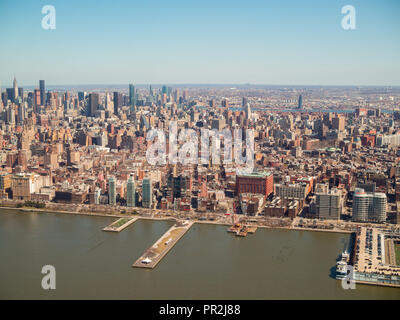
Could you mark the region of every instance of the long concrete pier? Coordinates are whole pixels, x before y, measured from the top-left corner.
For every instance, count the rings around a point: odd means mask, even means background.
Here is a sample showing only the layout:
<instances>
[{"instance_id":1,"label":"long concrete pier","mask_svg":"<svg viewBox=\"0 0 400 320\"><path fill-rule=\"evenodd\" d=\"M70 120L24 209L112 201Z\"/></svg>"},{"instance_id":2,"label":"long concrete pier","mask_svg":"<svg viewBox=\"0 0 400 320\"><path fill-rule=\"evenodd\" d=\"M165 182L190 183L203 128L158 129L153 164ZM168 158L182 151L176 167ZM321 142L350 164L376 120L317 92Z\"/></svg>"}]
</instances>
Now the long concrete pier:
<instances>
[{"instance_id":1,"label":"long concrete pier","mask_svg":"<svg viewBox=\"0 0 400 320\"><path fill-rule=\"evenodd\" d=\"M138 218L136 217L134 218L121 218L115 221L108 226L103 229L103 231L115 232L119 232L135 222Z\"/></svg>"},{"instance_id":2,"label":"long concrete pier","mask_svg":"<svg viewBox=\"0 0 400 320\"><path fill-rule=\"evenodd\" d=\"M147 268L151 269L155 268L162 259L174 246L185 233L190 229L194 222L190 221L179 221L173 226L154 244L138 259L136 261L132 266L133 267Z\"/></svg>"}]
</instances>

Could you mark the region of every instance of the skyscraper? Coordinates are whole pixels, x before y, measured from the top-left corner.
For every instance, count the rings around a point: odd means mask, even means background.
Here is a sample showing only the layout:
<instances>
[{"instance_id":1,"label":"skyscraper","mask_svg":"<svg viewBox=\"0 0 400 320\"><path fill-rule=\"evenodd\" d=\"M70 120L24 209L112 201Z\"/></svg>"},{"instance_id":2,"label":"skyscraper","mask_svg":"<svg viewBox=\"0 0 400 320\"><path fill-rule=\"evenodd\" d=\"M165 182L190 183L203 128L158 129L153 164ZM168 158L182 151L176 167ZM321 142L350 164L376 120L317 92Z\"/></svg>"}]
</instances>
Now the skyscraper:
<instances>
[{"instance_id":1,"label":"skyscraper","mask_svg":"<svg viewBox=\"0 0 400 320\"><path fill-rule=\"evenodd\" d=\"M18 105L18 111L17 122L21 124L22 124L25 118L26 109L25 108L25 103L23 102Z\"/></svg>"},{"instance_id":2,"label":"skyscraper","mask_svg":"<svg viewBox=\"0 0 400 320\"><path fill-rule=\"evenodd\" d=\"M336 115L332 120L332 128L342 132L343 131L345 130L346 121L345 117L344 117L340 115Z\"/></svg>"},{"instance_id":3,"label":"skyscraper","mask_svg":"<svg viewBox=\"0 0 400 320\"><path fill-rule=\"evenodd\" d=\"M130 176L127 183L127 206L130 207L135 207L136 204L135 185L134 181L132 176Z\"/></svg>"},{"instance_id":4,"label":"skyscraper","mask_svg":"<svg viewBox=\"0 0 400 320\"><path fill-rule=\"evenodd\" d=\"M131 113L134 113L136 110L136 97L135 88L133 84L129 84L129 95L130 109Z\"/></svg>"},{"instance_id":5,"label":"skyscraper","mask_svg":"<svg viewBox=\"0 0 400 320\"><path fill-rule=\"evenodd\" d=\"M250 104L248 103L247 102L245 111L246 115L246 119L250 119L252 114Z\"/></svg>"},{"instance_id":6,"label":"skyscraper","mask_svg":"<svg viewBox=\"0 0 400 320\"><path fill-rule=\"evenodd\" d=\"M15 122L15 110L11 105L7 107L5 111L6 111L6 123L9 124L14 124Z\"/></svg>"},{"instance_id":7,"label":"skyscraper","mask_svg":"<svg viewBox=\"0 0 400 320\"><path fill-rule=\"evenodd\" d=\"M40 94L41 105L45 105L46 101L45 100L45 80L39 80L39 84Z\"/></svg>"},{"instance_id":8,"label":"skyscraper","mask_svg":"<svg viewBox=\"0 0 400 320\"><path fill-rule=\"evenodd\" d=\"M13 85L14 95L14 100L17 98L19 93L18 88L17 82L15 76L14 77Z\"/></svg>"},{"instance_id":9,"label":"skyscraper","mask_svg":"<svg viewBox=\"0 0 400 320\"><path fill-rule=\"evenodd\" d=\"M248 101L249 100L245 97L243 97L242 100L242 106L243 108L247 105Z\"/></svg>"},{"instance_id":10,"label":"skyscraper","mask_svg":"<svg viewBox=\"0 0 400 320\"><path fill-rule=\"evenodd\" d=\"M95 116L95 113L98 108L99 104L99 94L95 93L91 93L89 96L88 114L88 116L93 117Z\"/></svg>"},{"instance_id":11,"label":"skyscraper","mask_svg":"<svg viewBox=\"0 0 400 320\"><path fill-rule=\"evenodd\" d=\"M147 178L145 178L144 180L143 178L142 191L142 206L146 208L151 208L152 202L152 186L151 179Z\"/></svg>"},{"instance_id":12,"label":"skyscraper","mask_svg":"<svg viewBox=\"0 0 400 320\"><path fill-rule=\"evenodd\" d=\"M39 89L34 89L34 111L37 112L38 112L38 108L41 104L40 91Z\"/></svg>"},{"instance_id":13,"label":"skyscraper","mask_svg":"<svg viewBox=\"0 0 400 320\"><path fill-rule=\"evenodd\" d=\"M109 198L109 204L112 205L116 205L116 182L114 177L111 177L109 180L109 192L108 190Z\"/></svg>"},{"instance_id":14,"label":"skyscraper","mask_svg":"<svg viewBox=\"0 0 400 320\"><path fill-rule=\"evenodd\" d=\"M79 101L83 101L84 100L86 96L86 92L78 92L78 99Z\"/></svg>"},{"instance_id":15,"label":"skyscraper","mask_svg":"<svg viewBox=\"0 0 400 320\"><path fill-rule=\"evenodd\" d=\"M16 95L15 97L15 92L14 88L6 88L6 92L7 100L10 100L11 102L15 102L15 100L17 97Z\"/></svg>"},{"instance_id":16,"label":"skyscraper","mask_svg":"<svg viewBox=\"0 0 400 320\"><path fill-rule=\"evenodd\" d=\"M23 101L24 96L24 92L23 88L18 88L18 98L19 96L22 101Z\"/></svg>"},{"instance_id":17,"label":"skyscraper","mask_svg":"<svg viewBox=\"0 0 400 320\"><path fill-rule=\"evenodd\" d=\"M113 94L114 98L114 114L117 115L119 114L119 111L122 106L122 94L118 92L114 92Z\"/></svg>"},{"instance_id":18,"label":"skyscraper","mask_svg":"<svg viewBox=\"0 0 400 320\"><path fill-rule=\"evenodd\" d=\"M106 92L105 97L105 103L104 101L105 110L112 112L113 112L113 107L111 101L110 93L108 92Z\"/></svg>"},{"instance_id":19,"label":"skyscraper","mask_svg":"<svg viewBox=\"0 0 400 320\"><path fill-rule=\"evenodd\" d=\"M298 100L298 109L301 109L303 104L303 98L301 94L300 93Z\"/></svg>"}]
</instances>

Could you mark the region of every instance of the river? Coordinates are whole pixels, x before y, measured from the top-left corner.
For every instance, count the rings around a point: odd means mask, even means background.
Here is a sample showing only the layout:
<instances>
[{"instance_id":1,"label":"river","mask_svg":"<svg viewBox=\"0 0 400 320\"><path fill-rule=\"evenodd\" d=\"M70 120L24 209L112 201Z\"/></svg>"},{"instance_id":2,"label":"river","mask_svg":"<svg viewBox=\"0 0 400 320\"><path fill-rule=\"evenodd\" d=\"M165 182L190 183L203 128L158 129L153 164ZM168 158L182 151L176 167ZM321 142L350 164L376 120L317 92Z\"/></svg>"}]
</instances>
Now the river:
<instances>
[{"instance_id":1,"label":"river","mask_svg":"<svg viewBox=\"0 0 400 320\"><path fill-rule=\"evenodd\" d=\"M340 282L331 277L338 256L349 241L350 235L322 232L271 230L259 228L255 234L240 238L226 232L226 226L195 224L153 270L131 268L132 263L171 226L172 222L162 221L138 220L119 234L100 231L116 218L82 216L63 214L22 212L0 209L0 299L400 299L400 289L361 285L357 285L355 290L343 290ZM56 270L56 290L44 290L41 286L42 277L41 270L44 265L53 265Z\"/></svg>"}]
</instances>

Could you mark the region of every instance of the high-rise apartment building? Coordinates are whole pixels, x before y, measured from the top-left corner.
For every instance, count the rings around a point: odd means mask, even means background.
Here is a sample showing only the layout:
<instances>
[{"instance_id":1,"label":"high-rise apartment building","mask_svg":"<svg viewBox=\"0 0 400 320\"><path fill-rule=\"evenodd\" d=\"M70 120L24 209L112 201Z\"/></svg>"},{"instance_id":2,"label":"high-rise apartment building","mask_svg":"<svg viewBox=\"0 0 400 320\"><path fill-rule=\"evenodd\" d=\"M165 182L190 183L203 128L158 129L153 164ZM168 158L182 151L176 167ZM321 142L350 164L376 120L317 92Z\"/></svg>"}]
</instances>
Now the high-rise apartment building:
<instances>
[{"instance_id":1,"label":"high-rise apartment building","mask_svg":"<svg viewBox=\"0 0 400 320\"><path fill-rule=\"evenodd\" d=\"M108 192L109 198L109 204L112 205L116 205L116 181L114 177L110 177L109 182L109 188Z\"/></svg>"},{"instance_id":2,"label":"high-rise apartment building","mask_svg":"<svg viewBox=\"0 0 400 320\"><path fill-rule=\"evenodd\" d=\"M135 207L136 205L136 196L135 183L132 176L130 176L127 183L127 206L130 207Z\"/></svg>"},{"instance_id":3,"label":"high-rise apartment building","mask_svg":"<svg viewBox=\"0 0 400 320\"><path fill-rule=\"evenodd\" d=\"M383 193L368 193L363 190L365 189L357 188L356 187L353 197L352 221L361 222L370 222L383 223L386 221L387 201L386 195Z\"/></svg>"},{"instance_id":4,"label":"high-rise apartment building","mask_svg":"<svg viewBox=\"0 0 400 320\"><path fill-rule=\"evenodd\" d=\"M322 219L330 219L339 220L342 212L342 198L341 190L335 188L330 190L317 190L316 195L316 210L317 218Z\"/></svg>"},{"instance_id":5,"label":"high-rise apartment building","mask_svg":"<svg viewBox=\"0 0 400 320\"><path fill-rule=\"evenodd\" d=\"M145 178L144 180L143 178L142 189L142 206L146 208L150 208L152 204L152 184L151 179L147 178Z\"/></svg>"}]
</instances>

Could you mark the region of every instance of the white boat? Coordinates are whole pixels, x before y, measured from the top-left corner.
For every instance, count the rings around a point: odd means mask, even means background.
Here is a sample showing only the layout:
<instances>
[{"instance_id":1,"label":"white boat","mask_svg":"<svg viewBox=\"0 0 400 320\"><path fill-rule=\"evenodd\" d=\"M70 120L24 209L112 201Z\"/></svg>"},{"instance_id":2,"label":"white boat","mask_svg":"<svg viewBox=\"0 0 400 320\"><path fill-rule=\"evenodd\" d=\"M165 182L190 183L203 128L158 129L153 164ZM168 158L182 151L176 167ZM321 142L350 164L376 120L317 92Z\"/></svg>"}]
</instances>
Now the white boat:
<instances>
[{"instance_id":1,"label":"white boat","mask_svg":"<svg viewBox=\"0 0 400 320\"><path fill-rule=\"evenodd\" d=\"M347 277L348 272L348 263L350 259L350 256L346 249L341 255L341 259L337 262L336 267L336 279L343 279Z\"/></svg>"},{"instance_id":2,"label":"white boat","mask_svg":"<svg viewBox=\"0 0 400 320\"><path fill-rule=\"evenodd\" d=\"M338 261L336 265L336 279L342 279L346 278L347 274L347 263L343 261Z\"/></svg>"},{"instance_id":3,"label":"white boat","mask_svg":"<svg viewBox=\"0 0 400 320\"><path fill-rule=\"evenodd\" d=\"M165 243L165 245L168 245L172 240L172 238L169 238Z\"/></svg>"},{"instance_id":4,"label":"white boat","mask_svg":"<svg viewBox=\"0 0 400 320\"><path fill-rule=\"evenodd\" d=\"M147 257L141 261L142 263L147 264L151 263L153 261Z\"/></svg>"}]
</instances>

